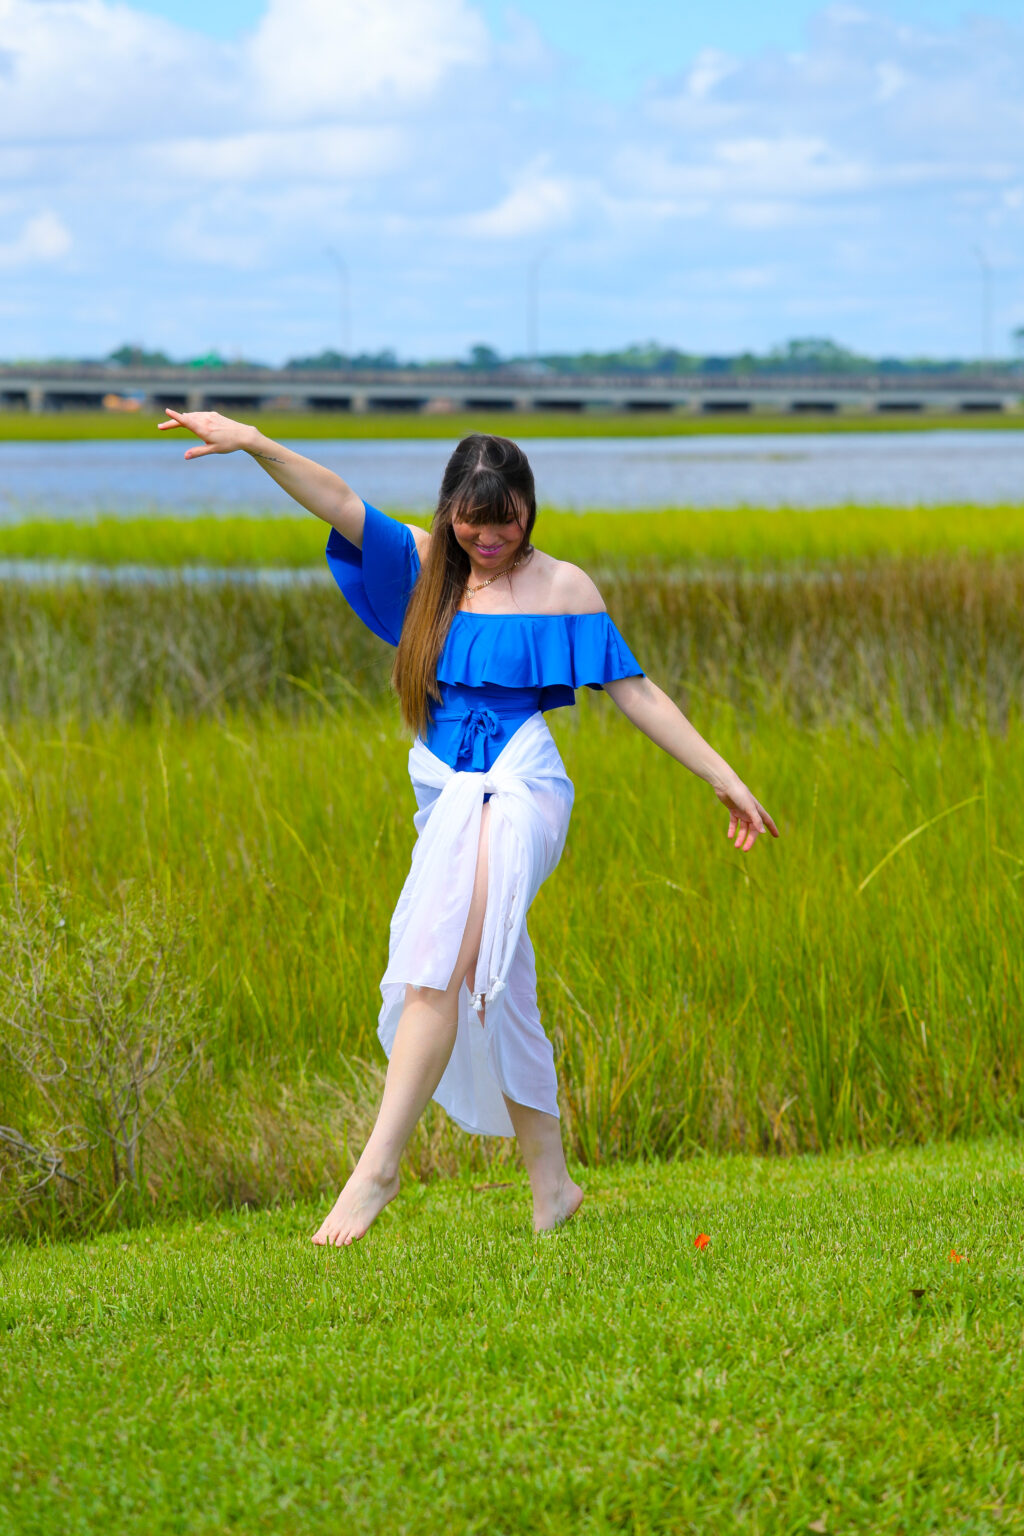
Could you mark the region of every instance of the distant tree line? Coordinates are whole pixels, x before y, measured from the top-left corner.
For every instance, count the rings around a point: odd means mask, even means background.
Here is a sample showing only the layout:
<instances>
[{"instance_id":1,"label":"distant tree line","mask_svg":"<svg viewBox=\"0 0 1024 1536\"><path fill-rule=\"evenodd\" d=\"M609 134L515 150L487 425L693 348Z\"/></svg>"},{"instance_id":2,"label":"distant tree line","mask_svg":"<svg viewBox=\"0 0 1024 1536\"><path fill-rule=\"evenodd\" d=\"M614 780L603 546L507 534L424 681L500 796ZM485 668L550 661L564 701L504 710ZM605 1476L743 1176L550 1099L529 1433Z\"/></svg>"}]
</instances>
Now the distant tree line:
<instances>
[{"instance_id":1,"label":"distant tree line","mask_svg":"<svg viewBox=\"0 0 1024 1536\"><path fill-rule=\"evenodd\" d=\"M818 337L792 339L761 354L750 351L718 355L687 352L652 341L606 352L544 353L537 357L503 354L483 342L472 346L465 357L454 359L400 359L392 348L347 355L334 349L289 359L283 367L295 370L427 371L440 369L476 373L537 371L579 376L610 374L667 377L696 374L781 376L794 374L971 373L1024 364L1024 326L1012 332L1014 356L986 361L892 356L872 357L854 352L829 339ZM205 370L231 366L263 368L271 365L242 358L225 359L216 350L195 358L173 359L165 352L125 343L101 359L48 359L52 362L99 362L127 367L185 366Z\"/></svg>"}]
</instances>

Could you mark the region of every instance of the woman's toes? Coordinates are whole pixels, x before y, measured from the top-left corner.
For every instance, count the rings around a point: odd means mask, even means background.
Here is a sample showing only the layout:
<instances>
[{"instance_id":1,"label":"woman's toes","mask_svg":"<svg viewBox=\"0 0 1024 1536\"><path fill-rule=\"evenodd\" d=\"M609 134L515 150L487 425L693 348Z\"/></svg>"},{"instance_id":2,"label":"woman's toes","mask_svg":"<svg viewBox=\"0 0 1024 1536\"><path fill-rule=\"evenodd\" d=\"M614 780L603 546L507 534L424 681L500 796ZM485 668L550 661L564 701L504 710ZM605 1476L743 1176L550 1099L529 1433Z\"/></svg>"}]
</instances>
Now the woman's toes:
<instances>
[{"instance_id":1,"label":"woman's toes","mask_svg":"<svg viewBox=\"0 0 1024 1536\"><path fill-rule=\"evenodd\" d=\"M398 1193L399 1178L385 1179L355 1173L345 1186L334 1207L312 1240L318 1245L349 1246L364 1235L384 1207Z\"/></svg>"}]
</instances>

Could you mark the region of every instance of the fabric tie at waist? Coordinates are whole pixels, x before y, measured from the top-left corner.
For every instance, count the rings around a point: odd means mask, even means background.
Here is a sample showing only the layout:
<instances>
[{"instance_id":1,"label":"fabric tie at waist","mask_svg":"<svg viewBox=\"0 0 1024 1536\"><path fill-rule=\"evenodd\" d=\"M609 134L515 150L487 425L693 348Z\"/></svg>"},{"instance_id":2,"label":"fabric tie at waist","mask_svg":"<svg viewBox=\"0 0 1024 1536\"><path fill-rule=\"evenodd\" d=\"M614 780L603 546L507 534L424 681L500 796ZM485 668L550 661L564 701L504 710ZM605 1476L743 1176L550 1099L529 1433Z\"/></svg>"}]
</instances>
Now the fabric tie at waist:
<instances>
[{"instance_id":1,"label":"fabric tie at waist","mask_svg":"<svg viewBox=\"0 0 1024 1536\"><path fill-rule=\"evenodd\" d=\"M455 759L460 767L467 758L468 771L482 772L486 769L485 746L487 738L497 736L500 730L500 722L494 711L488 708L473 707L463 715L462 727L458 737Z\"/></svg>"}]
</instances>

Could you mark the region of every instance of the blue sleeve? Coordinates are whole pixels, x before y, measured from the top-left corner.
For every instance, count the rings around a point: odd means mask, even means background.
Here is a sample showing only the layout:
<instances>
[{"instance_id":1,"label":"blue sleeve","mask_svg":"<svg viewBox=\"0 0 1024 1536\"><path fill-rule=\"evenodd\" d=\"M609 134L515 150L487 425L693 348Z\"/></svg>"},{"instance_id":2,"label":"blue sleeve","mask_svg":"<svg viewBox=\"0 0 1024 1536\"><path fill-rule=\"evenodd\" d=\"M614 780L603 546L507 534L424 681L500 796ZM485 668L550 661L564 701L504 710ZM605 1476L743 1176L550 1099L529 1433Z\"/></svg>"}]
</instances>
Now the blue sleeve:
<instances>
[{"instance_id":1,"label":"blue sleeve","mask_svg":"<svg viewBox=\"0 0 1024 1536\"><path fill-rule=\"evenodd\" d=\"M605 682L631 676L642 676L646 675L607 612L576 616L573 640L573 668L575 687L587 686L593 689L602 689Z\"/></svg>"},{"instance_id":2,"label":"blue sleeve","mask_svg":"<svg viewBox=\"0 0 1024 1536\"><path fill-rule=\"evenodd\" d=\"M398 644L407 604L420 570L420 562L412 530L364 502L366 512L362 548L358 548L332 527L326 548L327 563L343 595L355 613L372 632L392 645Z\"/></svg>"}]
</instances>

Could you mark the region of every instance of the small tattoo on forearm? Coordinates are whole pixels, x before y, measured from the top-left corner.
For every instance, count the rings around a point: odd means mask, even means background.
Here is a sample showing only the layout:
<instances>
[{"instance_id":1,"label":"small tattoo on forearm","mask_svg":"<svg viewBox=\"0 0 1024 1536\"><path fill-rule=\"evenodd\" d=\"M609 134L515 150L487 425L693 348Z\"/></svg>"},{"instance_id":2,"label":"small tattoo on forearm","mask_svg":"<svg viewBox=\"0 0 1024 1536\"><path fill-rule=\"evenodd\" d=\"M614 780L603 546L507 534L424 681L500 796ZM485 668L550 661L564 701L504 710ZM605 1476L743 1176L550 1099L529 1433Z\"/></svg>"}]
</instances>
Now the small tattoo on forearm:
<instances>
[{"instance_id":1,"label":"small tattoo on forearm","mask_svg":"<svg viewBox=\"0 0 1024 1536\"><path fill-rule=\"evenodd\" d=\"M252 450L253 456L267 461L272 463L276 463L280 464L285 462L276 456L261 452L258 450Z\"/></svg>"}]
</instances>

